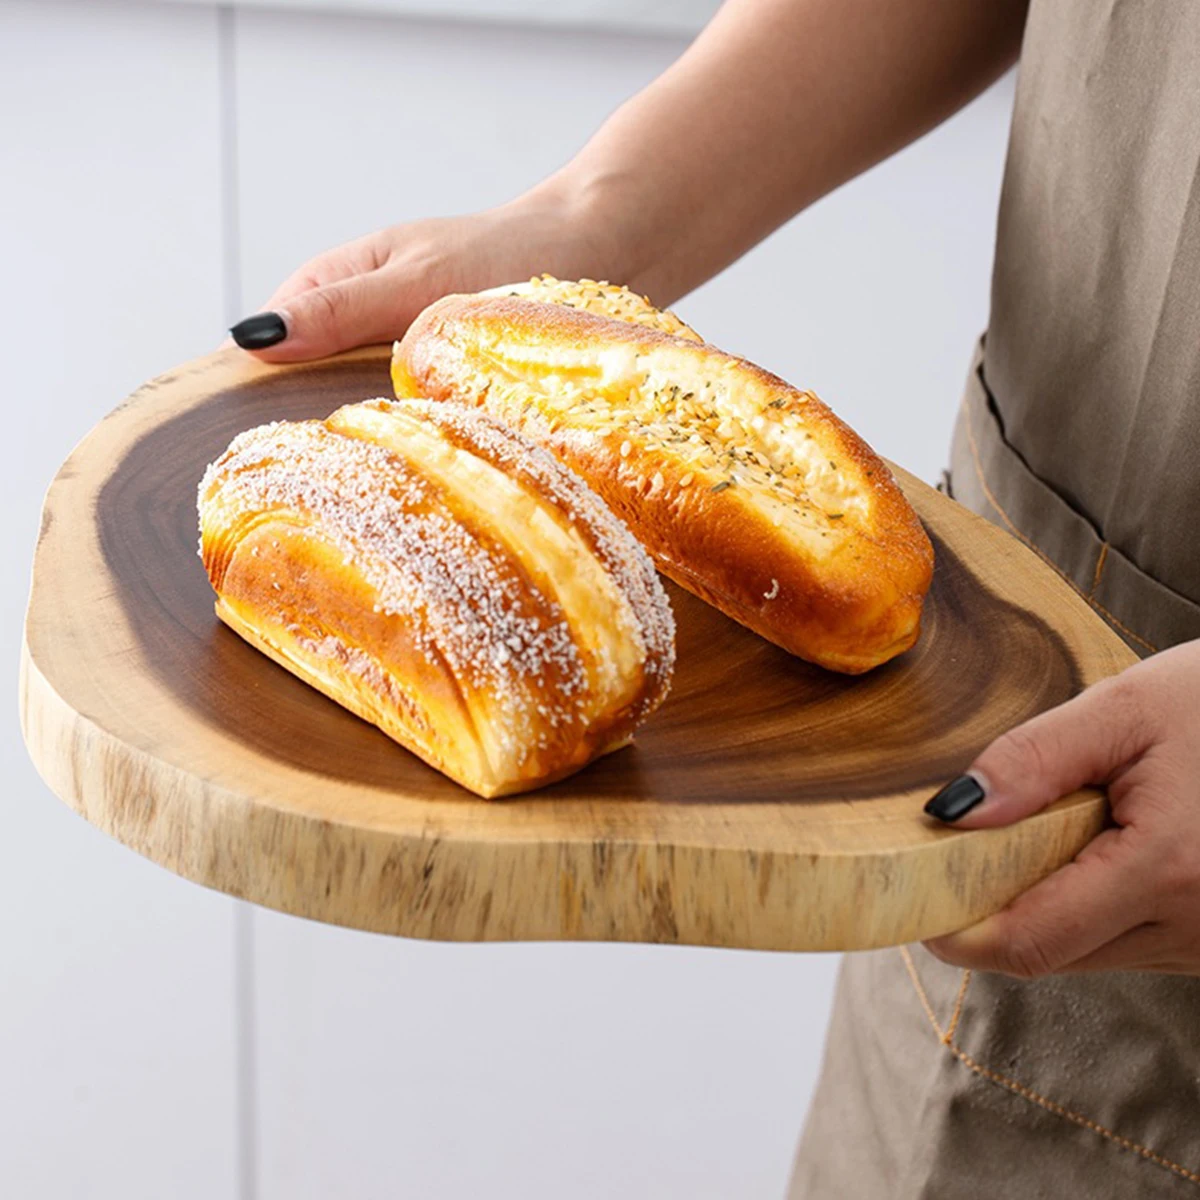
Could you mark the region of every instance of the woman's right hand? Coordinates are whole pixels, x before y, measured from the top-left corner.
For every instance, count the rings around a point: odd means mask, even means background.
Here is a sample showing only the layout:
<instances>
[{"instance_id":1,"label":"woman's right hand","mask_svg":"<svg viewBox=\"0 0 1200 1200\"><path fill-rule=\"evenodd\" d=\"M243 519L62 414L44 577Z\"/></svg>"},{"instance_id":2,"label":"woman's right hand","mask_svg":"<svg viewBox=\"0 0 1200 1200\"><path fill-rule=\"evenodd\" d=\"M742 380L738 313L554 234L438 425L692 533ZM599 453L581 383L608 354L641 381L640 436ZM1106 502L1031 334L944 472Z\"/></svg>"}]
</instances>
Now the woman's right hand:
<instances>
[{"instance_id":1,"label":"woman's right hand","mask_svg":"<svg viewBox=\"0 0 1200 1200\"><path fill-rule=\"evenodd\" d=\"M259 313L231 329L235 342L265 361L286 362L313 359L364 344L390 341L401 336L415 315L445 293L475 291L524 279L544 271L564 278L610 276L619 268L614 256L603 246L603 225L582 211L583 205L563 195L532 193L497 209L461 217L423 220L390 227L323 253L300 267L276 290Z\"/></svg>"}]
</instances>

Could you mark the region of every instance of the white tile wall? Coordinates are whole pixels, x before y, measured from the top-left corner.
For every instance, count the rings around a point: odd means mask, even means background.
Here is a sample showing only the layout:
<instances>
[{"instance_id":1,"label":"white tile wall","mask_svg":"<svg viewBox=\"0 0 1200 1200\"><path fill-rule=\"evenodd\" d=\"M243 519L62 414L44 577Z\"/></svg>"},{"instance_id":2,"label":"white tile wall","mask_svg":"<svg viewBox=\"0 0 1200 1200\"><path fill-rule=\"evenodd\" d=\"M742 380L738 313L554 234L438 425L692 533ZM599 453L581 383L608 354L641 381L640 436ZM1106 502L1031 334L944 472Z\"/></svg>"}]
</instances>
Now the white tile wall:
<instances>
[{"instance_id":1,"label":"white tile wall","mask_svg":"<svg viewBox=\"0 0 1200 1200\"><path fill-rule=\"evenodd\" d=\"M212 11L151 9L135 5L72 5L28 0L0 5L0 146L0 342L4 371L6 454L0 477L0 561L7 564L0 594L0 634L8 698L0 731L0 767L4 780L0 828L0 1195L18 1200L206 1200L233 1194L236 1134L231 901L170 876L104 837L67 810L39 781L20 742L15 703L20 632L42 492L75 440L143 379L212 346L219 330L221 292L215 18Z\"/></svg>"},{"instance_id":2,"label":"white tile wall","mask_svg":"<svg viewBox=\"0 0 1200 1200\"><path fill-rule=\"evenodd\" d=\"M337 1195L383 1200L399 1196L503 1200L661 1200L665 1197L748 1200L779 1197L818 1061L836 959L668 947L593 945L435 945L340 932L262 912L257 917L262 1200L310 1200Z\"/></svg>"},{"instance_id":3,"label":"white tile wall","mask_svg":"<svg viewBox=\"0 0 1200 1200\"><path fill-rule=\"evenodd\" d=\"M0 744L9 782L0 852L0 1194L24 1197L439 1197L778 1196L818 1063L835 959L650 947L429 945L378 938L259 912L235 934L232 903L169 877L94 833L49 796L26 764L12 708ZM40 491L73 440L139 380L216 342L229 297L240 291L248 311L307 255L385 223L495 203L560 163L615 104L662 69L684 45L677 39L214 8L2 0L0 14L0 257L8 276L0 318L20 460L0 476L12 575L0 598L11 677ZM709 337L821 392L884 452L930 479L940 466L970 342L985 321L990 245L1011 89L1003 83L935 135L830 198L679 306ZM236 123L235 193L221 194L221 107ZM238 1072L235 1019L253 1015L254 1052ZM223 264L222 212L239 237ZM238 955L255 969L237 980Z\"/></svg>"},{"instance_id":4,"label":"white tile wall","mask_svg":"<svg viewBox=\"0 0 1200 1200\"><path fill-rule=\"evenodd\" d=\"M522 23L610 29L694 34L717 10L720 0L627 0L241 0L239 7L314 10L332 13L368 13L446 18L494 23L518 21ZM158 0L162 3L197 4L204 0Z\"/></svg>"}]
</instances>

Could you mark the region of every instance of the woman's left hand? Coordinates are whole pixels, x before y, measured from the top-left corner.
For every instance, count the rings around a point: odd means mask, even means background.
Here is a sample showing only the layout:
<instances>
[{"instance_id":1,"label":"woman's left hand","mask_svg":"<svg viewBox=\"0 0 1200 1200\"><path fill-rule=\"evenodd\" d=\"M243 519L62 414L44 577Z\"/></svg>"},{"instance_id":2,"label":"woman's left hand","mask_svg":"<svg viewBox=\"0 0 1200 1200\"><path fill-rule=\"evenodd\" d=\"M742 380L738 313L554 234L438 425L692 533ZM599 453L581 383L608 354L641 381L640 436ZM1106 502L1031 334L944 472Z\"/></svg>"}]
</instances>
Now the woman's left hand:
<instances>
[{"instance_id":1,"label":"woman's left hand","mask_svg":"<svg viewBox=\"0 0 1200 1200\"><path fill-rule=\"evenodd\" d=\"M1032 814L1084 784L1106 784L1115 826L1100 833L1074 860L1014 900L1007 909L967 929L926 943L932 954L951 964L1030 978L1065 972L1136 969L1200 975L1200 640L1164 651L1016 728L992 743L968 770L984 790L981 802L965 777L955 781L929 807L938 816L975 804L953 822L955 828L976 829L1006 825Z\"/></svg>"}]
</instances>

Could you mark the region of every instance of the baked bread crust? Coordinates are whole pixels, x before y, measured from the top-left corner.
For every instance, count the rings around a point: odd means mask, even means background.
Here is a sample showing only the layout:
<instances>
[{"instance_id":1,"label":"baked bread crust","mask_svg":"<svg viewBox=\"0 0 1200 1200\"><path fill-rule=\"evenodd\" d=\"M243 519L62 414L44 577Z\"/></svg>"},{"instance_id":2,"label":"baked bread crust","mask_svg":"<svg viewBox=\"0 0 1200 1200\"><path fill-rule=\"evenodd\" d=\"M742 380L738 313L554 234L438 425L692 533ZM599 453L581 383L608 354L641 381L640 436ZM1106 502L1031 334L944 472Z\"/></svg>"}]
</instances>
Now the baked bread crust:
<instances>
[{"instance_id":1,"label":"baked bread crust","mask_svg":"<svg viewBox=\"0 0 1200 1200\"><path fill-rule=\"evenodd\" d=\"M669 310L656 308L649 299L622 286L585 278L575 281L557 279L547 273L520 283L505 285L479 293L484 296L514 296L577 309L682 337L690 341L703 342L703 338Z\"/></svg>"},{"instance_id":2,"label":"baked bread crust","mask_svg":"<svg viewBox=\"0 0 1200 1200\"><path fill-rule=\"evenodd\" d=\"M398 397L418 395L479 405L552 452L583 477L630 527L666 575L789 652L833 670L859 674L913 646L933 569L933 547L885 463L818 399L756 366L697 339L628 315L628 303L609 306L600 284L571 285L588 294L568 304L537 280L484 294L446 296L422 312L393 351L393 381Z\"/></svg>"},{"instance_id":3,"label":"baked bread crust","mask_svg":"<svg viewBox=\"0 0 1200 1200\"><path fill-rule=\"evenodd\" d=\"M323 421L275 423L242 433L209 468L198 490L202 554L222 620L257 648L472 791L488 797L526 790L558 779L630 740L634 729L666 697L674 661L674 623L663 588L642 548L598 498L562 464L481 411L456 405L376 400L342 408Z\"/></svg>"}]
</instances>

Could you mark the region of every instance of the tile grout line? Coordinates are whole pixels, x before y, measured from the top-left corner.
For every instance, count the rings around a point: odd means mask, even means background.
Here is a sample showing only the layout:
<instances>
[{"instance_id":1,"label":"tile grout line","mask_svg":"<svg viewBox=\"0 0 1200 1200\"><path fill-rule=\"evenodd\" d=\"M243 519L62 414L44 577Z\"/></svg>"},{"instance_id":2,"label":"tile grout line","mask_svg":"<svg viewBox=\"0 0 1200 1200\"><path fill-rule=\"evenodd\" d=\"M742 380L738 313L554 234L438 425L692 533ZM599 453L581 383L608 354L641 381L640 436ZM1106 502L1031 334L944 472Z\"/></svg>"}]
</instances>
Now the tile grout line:
<instances>
[{"instance_id":1,"label":"tile grout line","mask_svg":"<svg viewBox=\"0 0 1200 1200\"><path fill-rule=\"evenodd\" d=\"M258 1095L254 973L254 914L250 904L234 899L233 922L236 1118L236 1175L238 1200L258 1200ZM240 253L240 195L238 163L236 64L237 18L233 4L215 6L218 80L220 220L223 285L223 320L228 327L241 316L242 284Z\"/></svg>"},{"instance_id":2,"label":"tile grout line","mask_svg":"<svg viewBox=\"0 0 1200 1200\"><path fill-rule=\"evenodd\" d=\"M238 165L238 101L236 85L236 9L231 3L216 6L219 89L219 119L221 210L220 214L224 285L223 294L225 321L230 325L241 316L242 288L240 253L240 183Z\"/></svg>"},{"instance_id":3,"label":"tile grout line","mask_svg":"<svg viewBox=\"0 0 1200 1200\"><path fill-rule=\"evenodd\" d=\"M254 961L254 915L252 907L246 901L234 900L234 955L237 1095L237 1150L238 1200L258 1200L258 1095L256 1054L257 1048L255 1012Z\"/></svg>"}]
</instances>

